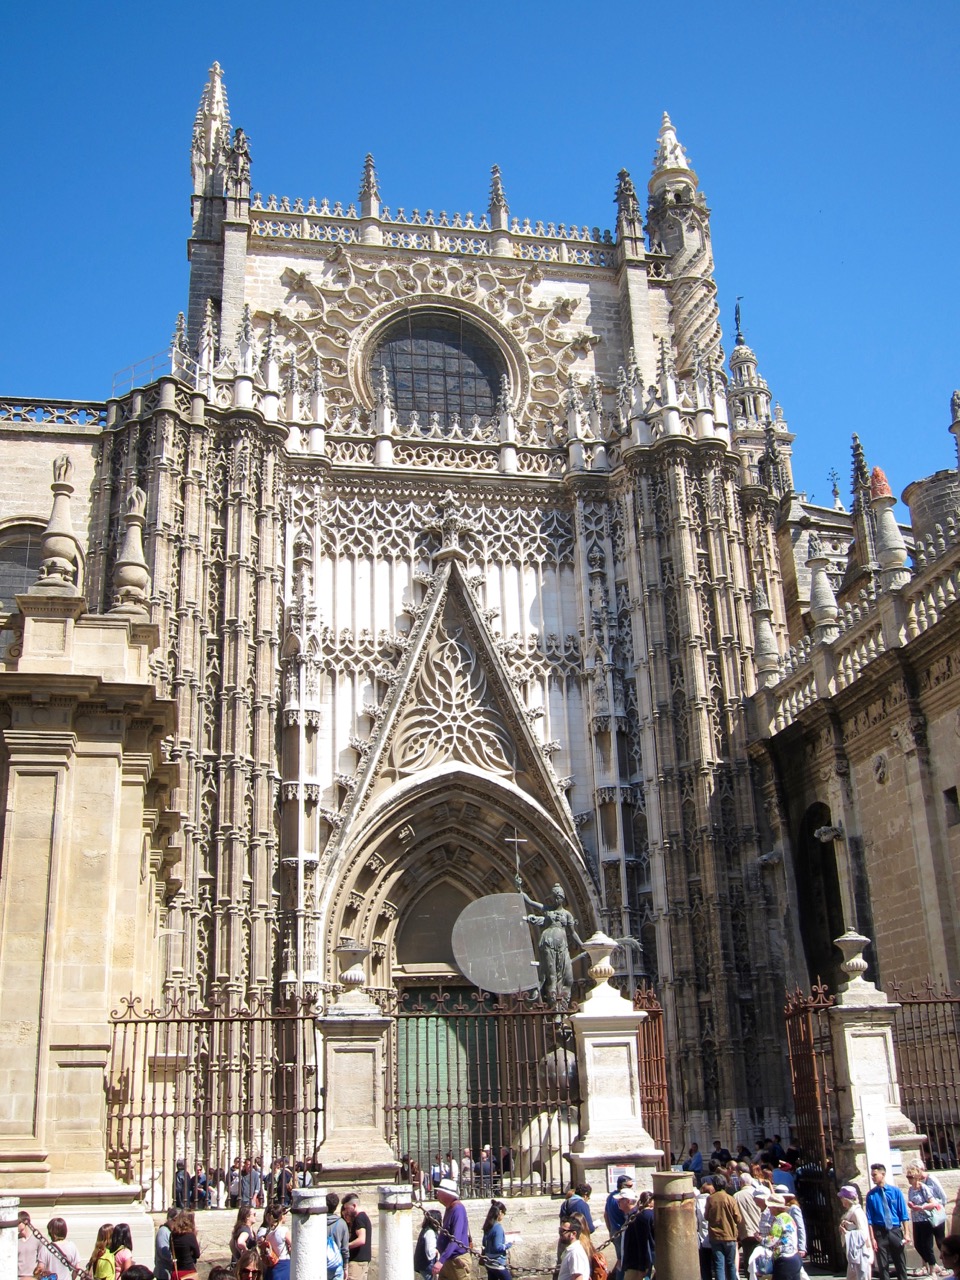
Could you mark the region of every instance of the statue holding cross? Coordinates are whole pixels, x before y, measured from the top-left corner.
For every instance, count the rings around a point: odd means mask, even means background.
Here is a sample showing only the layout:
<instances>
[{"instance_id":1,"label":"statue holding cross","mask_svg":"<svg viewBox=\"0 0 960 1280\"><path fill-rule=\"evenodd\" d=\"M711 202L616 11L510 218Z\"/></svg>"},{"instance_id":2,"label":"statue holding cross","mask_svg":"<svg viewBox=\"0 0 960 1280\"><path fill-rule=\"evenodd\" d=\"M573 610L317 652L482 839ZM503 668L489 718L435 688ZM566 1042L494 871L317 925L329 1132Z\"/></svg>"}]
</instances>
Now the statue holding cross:
<instances>
[{"instance_id":1,"label":"statue holding cross","mask_svg":"<svg viewBox=\"0 0 960 1280\"><path fill-rule=\"evenodd\" d=\"M541 928L538 947L540 959L541 993L545 1002L558 1009L564 1009L569 1005L574 982L570 947L572 942L583 952L584 945L576 930L576 920L567 908L564 891L558 883L554 885L546 902L541 904L531 899L523 892L521 876L517 875L515 882L523 901L532 912L525 917L529 922Z\"/></svg>"}]
</instances>

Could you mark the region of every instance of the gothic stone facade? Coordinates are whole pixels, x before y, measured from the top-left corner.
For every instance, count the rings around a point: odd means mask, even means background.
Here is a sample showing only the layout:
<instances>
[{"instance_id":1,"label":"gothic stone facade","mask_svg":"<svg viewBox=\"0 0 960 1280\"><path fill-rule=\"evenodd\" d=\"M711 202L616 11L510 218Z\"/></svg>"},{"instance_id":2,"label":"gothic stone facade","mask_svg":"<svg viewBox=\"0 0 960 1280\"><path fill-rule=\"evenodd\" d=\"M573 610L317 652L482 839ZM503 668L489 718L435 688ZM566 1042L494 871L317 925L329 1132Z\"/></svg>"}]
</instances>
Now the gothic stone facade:
<instances>
[{"instance_id":1,"label":"gothic stone facade","mask_svg":"<svg viewBox=\"0 0 960 1280\"><path fill-rule=\"evenodd\" d=\"M956 546L943 525L913 577L902 534L856 468L854 510L814 508L792 489L790 432L740 334L725 372L706 199L667 116L660 129L644 224L630 174L619 174L615 233L513 218L496 168L486 216L389 212L368 157L356 206L255 195L246 136L231 128L220 68L214 65L196 117L189 309L174 338L171 373L99 406L4 403L2 523L12 574L45 525L49 462L66 451L76 467L73 510L89 617L110 616L128 492L143 490L153 647L148 679L173 724L151 769L166 768L165 823L151 820L141 897L157 905L157 956L141 967L143 993L238 999L324 989L338 977L332 950L345 934L369 947L368 984L385 989L429 975L453 975L450 926L468 900L512 888L518 863L527 893L541 901L558 882L582 928L640 940L622 959L625 977L653 980L665 1006L676 1135L739 1137L787 1124L791 1101L781 1042L783 993L830 959L829 937L857 925L876 935L881 963L959 976L956 931L958 844L941 799L957 787ZM21 800L13 784L18 670L26 610L9 595L4 657L4 905L9 906ZM139 856L145 820L131 813L121 836ZM951 470L923 508L950 505Z\"/></svg>"}]
</instances>

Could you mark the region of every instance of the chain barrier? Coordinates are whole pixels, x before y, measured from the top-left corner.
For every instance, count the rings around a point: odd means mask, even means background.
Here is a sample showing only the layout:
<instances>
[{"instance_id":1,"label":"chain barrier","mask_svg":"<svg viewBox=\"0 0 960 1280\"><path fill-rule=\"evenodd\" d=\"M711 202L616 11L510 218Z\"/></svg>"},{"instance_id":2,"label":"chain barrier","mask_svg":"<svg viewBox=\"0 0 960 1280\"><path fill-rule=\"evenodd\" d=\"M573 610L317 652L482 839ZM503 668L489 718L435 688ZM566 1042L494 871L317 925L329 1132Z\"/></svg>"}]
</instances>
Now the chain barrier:
<instances>
[{"instance_id":1,"label":"chain barrier","mask_svg":"<svg viewBox=\"0 0 960 1280\"><path fill-rule=\"evenodd\" d=\"M92 1274L85 1268L75 1265L62 1251L55 1242L49 1239L30 1222L22 1223L48 1251L67 1267L74 1280L94 1280Z\"/></svg>"}]
</instances>

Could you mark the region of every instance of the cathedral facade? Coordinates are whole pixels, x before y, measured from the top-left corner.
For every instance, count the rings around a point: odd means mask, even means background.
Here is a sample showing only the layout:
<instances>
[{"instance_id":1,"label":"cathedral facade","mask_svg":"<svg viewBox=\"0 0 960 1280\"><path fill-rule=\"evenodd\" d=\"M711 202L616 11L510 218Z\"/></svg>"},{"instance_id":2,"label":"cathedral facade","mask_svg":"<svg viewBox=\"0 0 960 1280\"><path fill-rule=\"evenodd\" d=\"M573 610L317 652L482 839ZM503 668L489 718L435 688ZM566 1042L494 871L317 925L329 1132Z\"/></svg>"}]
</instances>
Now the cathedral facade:
<instances>
[{"instance_id":1,"label":"cathedral facade","mask_svg":"<svg viewBox=\"0 0 960 1280\"><path fill-rule=\"evenodd\" d=\"M0 525L6 627L3 658L4 920L56 881L16 882L17 859L83 878L69 836L84 798L76 761L95 758L115 816L102 894L119 893L132 920L104 910L100 981L87 1006L93 1021L130 989L150 1000L275 999L328 990L339 978L333 950L347 936L368 950L366 981L373 990L456 976L450 930L473 899L522 887L541 903L559 885L584 937L597 929L638 943L622 952L622 978L654 984L664 1009L676 1137L740 1139L788 1125L792 1105L781 1030L785 989L832 975L832 937L854 928L874 938L880 973L927 972L959 978L958 937L956 470L919 483L917 536L895 524L892 497L855 446L852 509L814 507L792 488L792 435L739 331L728 363L722 350L707 202L668 116L661 124L645 210L629 173L619 173L613 232L515 218L496 167L484 216L388 209L370 156L354 204L257 195L246 136L231 125L220 67L213 66L194 125L190 291L167 371L98 406L4 403L0 446L9 459ZM86 945L77 919L57 925L63 954L7 959L35 994L25 1035L52 1073L79 1036L65 993L50 1032L50 969ZM65 453L56 501L68 504L74 550L55 551L48 468ZM47 1141L10 1128L0 1158ZM53 776L40 760L55 726L64 756ZM125 636L123 679L104 655Z\"/></svg>"}]
</instances>

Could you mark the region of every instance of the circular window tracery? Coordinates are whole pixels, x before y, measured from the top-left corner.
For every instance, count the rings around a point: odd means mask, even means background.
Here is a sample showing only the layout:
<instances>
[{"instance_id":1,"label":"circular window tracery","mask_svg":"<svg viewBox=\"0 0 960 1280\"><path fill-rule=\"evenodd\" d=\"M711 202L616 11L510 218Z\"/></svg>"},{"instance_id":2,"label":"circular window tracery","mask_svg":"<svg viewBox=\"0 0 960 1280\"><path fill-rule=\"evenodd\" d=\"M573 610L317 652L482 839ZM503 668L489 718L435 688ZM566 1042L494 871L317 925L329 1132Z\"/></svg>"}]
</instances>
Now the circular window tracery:
<instances>
[{"instance_id":1,"label":"circular window tracery","mask_svg":"<svg viewBox=\"0 0 960 1280\"><path fill-rule=\"evenodd\" d=\"M434 413L444 427L451 428L456 422L467 423L475 416L487 421L495 414L502 376L507 372L501 352L489 338L459 313L410 309L392 321L380 336L370 367L371 382L376 386L382 368L386 370L398 414L402 420L415 411L425 425Z\"/></svg>"}]
</instances>

